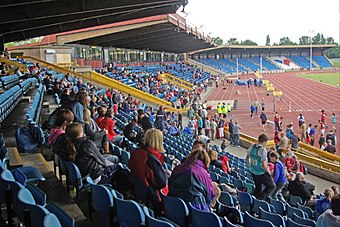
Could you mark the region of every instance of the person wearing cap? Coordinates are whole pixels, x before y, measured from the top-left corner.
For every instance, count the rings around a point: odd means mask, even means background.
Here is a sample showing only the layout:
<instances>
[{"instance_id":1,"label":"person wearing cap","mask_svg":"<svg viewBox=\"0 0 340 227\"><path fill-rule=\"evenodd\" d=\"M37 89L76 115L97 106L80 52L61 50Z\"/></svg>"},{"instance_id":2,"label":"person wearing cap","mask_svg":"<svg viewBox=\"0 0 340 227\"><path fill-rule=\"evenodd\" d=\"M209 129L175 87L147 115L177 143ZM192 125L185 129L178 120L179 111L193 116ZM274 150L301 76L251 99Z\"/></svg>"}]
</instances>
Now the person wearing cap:
<instances>
[{"instance_id":1,"label":"person wearing cap","mask_svg":"<svg viewBox=\"0 0 340 227\"><path fill-rule=\"evenodd\" d=\"M138 115L138 122L139 124L143 129L145 133L148 129L153 128L152 124L148 116L145 114L144 110L140 109L137 111Z\"/></svg>"}]
</instances>

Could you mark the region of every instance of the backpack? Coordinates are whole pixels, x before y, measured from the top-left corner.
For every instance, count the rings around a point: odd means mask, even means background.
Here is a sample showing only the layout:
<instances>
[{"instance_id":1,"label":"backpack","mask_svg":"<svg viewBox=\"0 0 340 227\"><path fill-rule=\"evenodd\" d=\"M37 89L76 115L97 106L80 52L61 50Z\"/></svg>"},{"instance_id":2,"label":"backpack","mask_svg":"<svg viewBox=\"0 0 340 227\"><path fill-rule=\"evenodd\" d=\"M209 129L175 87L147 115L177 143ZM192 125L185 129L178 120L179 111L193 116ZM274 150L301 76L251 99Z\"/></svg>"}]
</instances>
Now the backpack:
<instances>
[{"instance_id":1,"label":"backpack","mask_svg":"<svg viewBox=\"0 0 340 227\"><path fill-rule=\"evenodd\" d=\"M30 130L26 127L22 127L18 129L17 130L15 136L16 136L17 148L20 153L32 153L38 150L38 144L35 140L34 136L32 135Z\"/></svg>"}]
</instances>

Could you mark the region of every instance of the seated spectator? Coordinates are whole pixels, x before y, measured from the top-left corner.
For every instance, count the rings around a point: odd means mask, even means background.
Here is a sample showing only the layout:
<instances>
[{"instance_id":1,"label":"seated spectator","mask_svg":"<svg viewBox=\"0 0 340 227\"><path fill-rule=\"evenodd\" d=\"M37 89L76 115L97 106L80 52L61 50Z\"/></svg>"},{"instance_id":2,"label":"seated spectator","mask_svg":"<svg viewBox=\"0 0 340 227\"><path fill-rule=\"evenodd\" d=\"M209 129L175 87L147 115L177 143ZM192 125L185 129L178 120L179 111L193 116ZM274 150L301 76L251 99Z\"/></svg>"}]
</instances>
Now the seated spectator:
<instances>
[{"instance_id":1,"label":"seated spectator","mask_svg":"<svg viewBox=\"0 0 340 227\"><path fill-rule=\"evenodd\" d=\"M133 142L141 142L141 139L139 135L136 135L138 134L134 131L135 125L136 127L138 123L136 119L134 117L129 124L125 126L124 132L124 136L129 140Z\"/></svg>"},{"instance_id":2,"label":"seated spectator","mask_svg":"<svg viewBox=\"0 0 340 227\"><path fill-rule=\"evenodd\" d=\"M325 142L321 145L320 149L322 150L326 150L324 149L328 146L327 142Z\"/></svg>"},{"instance_id":3,"label":"seated spectator","mask_svg":"<svg viewBox=\"0 0 340 227\"><path fill-rule=\"evenodd\" d=\"M142 200L147 203L151 203L153 207L155 212L160 213L161 211L161 189L164 194L167 194L168 190L167 185L167 177L171 174L168 170L167 173L162 167L165 161L165 156L161 153L165 152L163 145L163 135L161 131L157 129L149 129L145 134L140 147L132 153L128 165L135 180L135 191L136 195L142 191L145 191L145 194L137 196L142 198L136 198ZM136 187L138 182L139 182L140 188Z\"/></svg>"},{"instance_id":4,"label":"seated spectator","mask_svg":"<svg viewBox=\"0 0 340 227\"><path fill-rule=\"evenodd\" d=\"M179 130L176 125L176 123L177 122L173 121L171 126L170 126L168 131L171 135L176 136L178 136L180 132L179 131Z\"/></svg>"},{"instance_id":5,"label":"seated spectator","mask_svg":"<svg viewBox=\"0 0 340 227\"><path fill-rule=\"evenodd\" d=\"M102 129L106 130L107 134L109 140L115 142L120 146L122 145L123 141L123 137L118 135L114 130L114 126L115 122L114 122L112 113L109 111L106 112L105 117L101 122L99 126Z\"/></svg>"},{"instance_id":6,"label":"seated spectator","mask_svg":"<svg viewBox=\"0 0 340 227\"><path fill-rule=\"evenodd\" d=\"M216 151L212 149L209 149L208 151L208 155L210 159L210 165L213 166L214 166L224 171L225 172L227 172L227 167L222 165L224 164L221 161L217 160L217 158L218 156Z\"/></svg>"},{"instance_id":7,"label":"seated spectator","mask_svg":"<svg viewBox=\"0 0 340 227\"><path fill-rule=\"evenodd\" d=\"M228 145L227 144L227 140L225 139L223 139L221 146L221 150L224 151L225 151L225 150Z\"/></svg>"},{"instance_id":8,"label":"seated spectator","mask_svg":"<svg viewBox=\"0 0 340 227\"><path fill-rule=\"evenodd\" d=\"M338 189L336 186L332 186L331 188L334 194L335 195L339 194Z\"/></svg>"},{"instance_id":9,"label":"seated spectator","mask_svg":"<svg viewBox=\"0 0 340 227\"><path fill-rule=\"evenodd\" d=\"M143 129L145 133L148 129L154 128L153 127L149 117L146 115L143 109L139 109L138 112L138 122L139 124Z\"/></svg>"},{"instance_id":10,"label":"seated spectator","mask_svg":"<svg viewBox=\"0 0 340 227\"><path fill-rule=\"evenodd\" d=\"M326 210L323 214L319 216L316 223L316 227L336 227L340 226L340 194L333 196L333 198L331 200L331 209Z\"/></svg>"},{"instance_id":11,"label":"seated spectator","mask_svg":"<svg viewBox=\"0 0 340 227\"><path fill-rule=\"evenodd\" d=\"M291 170L292 171L296 173L296 172L300 172L304 174L306 174L305 172L305 168L303 164L298 158L298 157L294 155L295 156L292 156L294 164L294 165Z\"/></svg>"},{"instance_id":12,"label":"seated spectator","mask_svg":"<svg viewBox=\"0 0 340 227\"><path fill-rule=\"evenodd\" d=\"M284 163L286 167L289 172L292 171L293 166L295 165L295 160L294 162L293 156L296 156L292 154L295 154L293 153L292 152L290 148L287 148L287 152L284 160Z\"/></svg>"},{"instance_id":13,"label":"seated spectator","mask_svg":"<svg viewBox=\"0 0 340 227\"><path fill-rule=\"evenodd\" d=\"M99 127L101 125L101 121L105 118L105 115L107 111L107 108L103 107L99 107L98 109L97 107L97 111L98 115L96 119L95 117L95 121Z\"/></svg>"},{"instance_id":14,"label":"seated spectator","mask_svg":"<svg viewBox=\"0 0 340 227\"><path fill-rule=\"evenodd\" d=\"M75 163L79 169L80 172L83 177L89 176L93 179L95 183L100 183L104 184L107 183L111 184L113 179L114 174L119 168L119 164L114 164L110 162L105 160L103 156L100 154L99 150L95 144L90 140L86 138L84 132L82 124L78 123L73 123L68 125L66 129L67 147L66 153L62 156L67 158L66 161L71 161Z\"/></svg>"},{"instance_id":15,"label":"seated spectator","mask_svg":"<svg viewBox=\"0 0 340 227\"><path fill-rule=\"evenodd\" d=\"M214 206L217 199L217 196L215 196L215 192L213 184L208 171L208 167L210 163L209 157L206 151L204 142L200 141L195 141L192 152L187 156L183 164L180 165L175 168L169 180L169 196L179 197L187 203L191 203L195 208L206 211L210 211L210 205ZM198 143L202 147L196 148Z\"/></svg>"},{"instance_id":16,"label":"seated spectator","mask_svg":"<svg viewBox=\"0 0 340 227\"><path fill-rule=\"evenodd\" d=\"M83 118L84 110L88 105L87 93L84 91L80 91L76 94L75 99L75 103L73 106L72 111L75 117L75 121L82 123L84 122Z\"/></svg>"},{"instance_id":17,"label":"seated spectator","mask_svg":"<svg viewBox=\"0 0 340 227\"><path fill-rule=\"evenodd\" d=\"M288 188L291 195L299 196L302 200L304 204L308 202L312 197L313 194L310 186L312 185L306 183L304 177L303 173L299 172L297 172L295 178L295 180L289 182ZM315 190L315 187L314 188Z\"/></svg>"},{"instance_id":18,"label":"seated spectator","mask_svg":"<svg viewBox=\"0 0 340 227\"><path fill-rule=\"evenodd\" d=\"M316 207L316 211L320 214L324 213L326 210L330 209L331 202L331 198L335 195L334 194L332 190L333 189L326 189L324 192L324 197L320 199L317 200Z\"/></svg>"},{"instance_id":19,"label":"seated spectator","mask_svg":"<svg viewBox=\"0 0 340 227\"><path fill-rule=\"evenodd\" d=\"M70 89L66 88L67 89L64 89L63 93L60 98L60 104L62 107L63 108L71 109L73 104L73 100L71 96L70 95Z\"/></svg>"}]
</instances>

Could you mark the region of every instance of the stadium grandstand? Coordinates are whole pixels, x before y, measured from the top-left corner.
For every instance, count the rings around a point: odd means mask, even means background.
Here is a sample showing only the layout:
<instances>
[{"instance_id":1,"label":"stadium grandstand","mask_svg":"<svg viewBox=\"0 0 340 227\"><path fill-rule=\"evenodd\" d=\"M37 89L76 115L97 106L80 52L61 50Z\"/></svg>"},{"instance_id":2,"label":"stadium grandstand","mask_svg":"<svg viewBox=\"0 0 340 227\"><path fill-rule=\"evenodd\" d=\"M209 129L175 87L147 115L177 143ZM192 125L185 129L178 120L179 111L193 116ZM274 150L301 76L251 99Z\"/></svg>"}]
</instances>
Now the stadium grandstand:
<instances>
[{"instance_id":1,"label":"stadium grandstand","mask_svg":"<svg viewBox=\"0 0 340 227\"><path fill-rule=\"evenodd\" d=\"M1 201L0 226L65 227L84 226L214 226L315 226L327 219L326 215L338 216L340 167L339 144L335 132L339 127L336 115L339 109L332 94L339 88L301 77L310 74L339 72L323 53L335 45L314 45L312 57L308 46L216 46L208 33L190 23L176 12L188 4L187 0L155 1L44 1L20 1L12 0L1 3L2 13L0 17L0 72L0 179ZM36 37L43 36L38 42L5 48L5 43ZM314 97L317 91L321 97ZM329 94L322 93L326 88Z\"/></svg>"}]
</instances>

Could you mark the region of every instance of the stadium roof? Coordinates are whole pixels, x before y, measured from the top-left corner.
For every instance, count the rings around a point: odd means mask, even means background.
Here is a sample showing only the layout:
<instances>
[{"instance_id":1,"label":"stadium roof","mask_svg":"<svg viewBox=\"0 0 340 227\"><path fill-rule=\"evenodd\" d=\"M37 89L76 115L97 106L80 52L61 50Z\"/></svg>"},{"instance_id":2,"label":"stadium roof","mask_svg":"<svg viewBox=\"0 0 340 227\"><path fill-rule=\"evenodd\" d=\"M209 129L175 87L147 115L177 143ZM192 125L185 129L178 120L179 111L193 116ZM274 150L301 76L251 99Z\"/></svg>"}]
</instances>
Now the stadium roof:
<instances>
[{"instance_id":1,"label":"stadium roof","mask_svg":"<svg viewBox=\"0 0 340 227\"><path fill-rule=\"evenodd\" d=\"M187 23L186 19L176 14L171 15L166 14L164 15L160 15L120 22L88 28L66 32L45 36L40 42L32 44L8 48L10 50L28 47L46 45L50 44L54 45L73 44L108 47L114 47L130 49L150 50L155 51L161 51L177 53L183 53L200 49L213 47L212 39L197 28Z\"/></svg>"},{"instance_id":2,"label":"stadium roof","mask_svg":"<svg viewBox=\"0 0 340 227\"><path fill-rule=\"evenodd\" d=\"M25 1L21 0L2 0L0 6L0 34L1 42L8 42L15 41L51 34L89 27L107 24L115 22L169 13L175 13L181 5L185 6L188 0L71 0L29 0Z\"/></svg>"},{"instance_id":3,"label":"stadium roof","mask_svg":"<svg viewBox=\"0 0 340 227\"><path fill-rule=\"evenodd\" d=\"M310 45L295 45L273 46L251 46L235 45L232 45L228 46L221 46L194 51L193 51L188 54L218 54L222 53L227 54L236 54L245 53L250 54L255 53L253 54L270 53L274 52L277 53L285 53L294 51L299 50L304 52L310 50ZM327 45L312 45L313 50L322 51L323 51L336 46L335 44L329 44Z\"/></svg>"}]
</instances>

